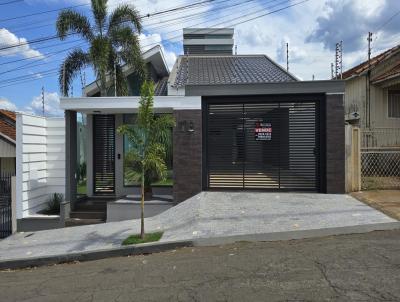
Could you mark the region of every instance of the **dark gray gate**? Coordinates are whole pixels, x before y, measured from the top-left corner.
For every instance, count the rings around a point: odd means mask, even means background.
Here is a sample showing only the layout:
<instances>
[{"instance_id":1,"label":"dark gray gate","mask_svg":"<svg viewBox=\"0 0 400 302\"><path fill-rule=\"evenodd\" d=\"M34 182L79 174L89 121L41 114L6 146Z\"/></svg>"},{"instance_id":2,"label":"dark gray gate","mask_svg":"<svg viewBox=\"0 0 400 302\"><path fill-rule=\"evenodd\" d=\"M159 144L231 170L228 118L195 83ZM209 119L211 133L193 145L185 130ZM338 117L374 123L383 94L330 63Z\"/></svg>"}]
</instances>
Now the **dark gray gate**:
<instances>
[{"instance_id":1,"label":"dark gray gate","mask_svg":"<svg viewBox=\"0 0 400 302\"><path fill-rule=\"evenodd\" d=\"M293 102L289 101L274 102L255 103L208 103L206 115L207 131L206 137L207 141L207 176L208 188L264 189L277 190L294 190L319 191L319 125L316 102L310 101Z\"/></svg>"},{"instance_id":2,"label":"dark gray gate","mask_svg":"<svg viewBox=\"0 0 400 302\"><path fill-rule=\"evenodd\" d=\"M5 174L0 174L0 238L4 238L12 234L12 225L11 192L11 179L12 175L10 173L9 175Z\"/></svg>"},{"instance_id":3,"label":"dark gray gate","mask_svg":"<svg viewBox=\"0 0 400 302\"><path fill-rule=\"evenodd\" d=\"M113 194L115 191L115 120L114 115L94 115L93 118L94 135L93 140L94 175L94 194Z\"/></svg>"}]
</instances>

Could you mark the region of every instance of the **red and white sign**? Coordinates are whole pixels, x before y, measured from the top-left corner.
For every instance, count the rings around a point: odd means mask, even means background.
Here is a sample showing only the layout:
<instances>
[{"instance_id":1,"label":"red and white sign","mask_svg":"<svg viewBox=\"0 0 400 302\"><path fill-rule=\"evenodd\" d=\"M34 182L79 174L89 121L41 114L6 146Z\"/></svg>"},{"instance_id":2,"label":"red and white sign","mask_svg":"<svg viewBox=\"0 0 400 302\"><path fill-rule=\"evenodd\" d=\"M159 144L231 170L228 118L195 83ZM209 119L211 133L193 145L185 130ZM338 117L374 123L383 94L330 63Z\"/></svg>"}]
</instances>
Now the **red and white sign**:
<instances>
[{"instance_id":1,"label":"red and white sign","mask_svg":"<svg viewBox=\"0 0 400 302\"><path fill-rule=\"evenodd\" d=\"M271 140L272 136L272 127L271 123L256 122L254 131L255 135L255 140L258 141L267 141Z\"/></svg>"}]
</instances>

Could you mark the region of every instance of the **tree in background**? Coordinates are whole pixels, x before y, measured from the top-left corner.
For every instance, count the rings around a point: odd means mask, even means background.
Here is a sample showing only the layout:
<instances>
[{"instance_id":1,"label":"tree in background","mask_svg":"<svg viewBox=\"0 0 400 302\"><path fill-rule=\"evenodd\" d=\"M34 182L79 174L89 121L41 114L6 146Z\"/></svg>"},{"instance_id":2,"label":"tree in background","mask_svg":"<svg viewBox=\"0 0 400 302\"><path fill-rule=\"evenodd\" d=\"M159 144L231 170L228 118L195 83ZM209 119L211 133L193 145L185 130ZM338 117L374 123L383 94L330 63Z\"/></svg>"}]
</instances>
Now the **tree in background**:
<instances>
[{"instance_id":1,"label":"tree in background","mask_svg":"<svg viewBox=\"0 0 400 302\"><path fill-rule=\"evenodd\" d=\"M76 34L82 37L88 44L88 48L86 51L81 48L77 48L70 52L61 65L59 72L59 82L62 95L67 96L73 80L85 66L91 66L95 72L96 78L96 82L100 90L101 96L107 96L107 76L112 84L117 83L117 95L128 95L128 89L127 82L122 70L122 64L125 63L134 68L140 79L145 78L145 66L142 58L138 35L142 29L141 19L137 10L131 5L123 4L119 6L109 14L107 12L107 0L91 0L91 9L93 16L94 22L91 26L89 19L84 15L71 9L67 9L60 12L57 20L56 27L58 37L62 40L66 39L68 35ZM113 80L116 75L116 81Z\"/></svg>"},{"instance_id":2,"label":"tree in background","mask_svg":"<svg viewBox=\"0 0 400 302\"><path fill-rule=\"evenodd\" d=\"M136 122L133 124L127 124L123 125L118 128L118 133L126 135L131 145L127 156L132 164L132 168L140 175L141 191L141 238L144 239L144 208L145 194L151 187L152 176L156 174L160 179L165 180L167 172L166 157L171 138L171 129L175 124L174 118L170 115L155 116L154 111L154 84L150 81L145 81L141 87L140 100Z\"/></svg>"}]
</instances>

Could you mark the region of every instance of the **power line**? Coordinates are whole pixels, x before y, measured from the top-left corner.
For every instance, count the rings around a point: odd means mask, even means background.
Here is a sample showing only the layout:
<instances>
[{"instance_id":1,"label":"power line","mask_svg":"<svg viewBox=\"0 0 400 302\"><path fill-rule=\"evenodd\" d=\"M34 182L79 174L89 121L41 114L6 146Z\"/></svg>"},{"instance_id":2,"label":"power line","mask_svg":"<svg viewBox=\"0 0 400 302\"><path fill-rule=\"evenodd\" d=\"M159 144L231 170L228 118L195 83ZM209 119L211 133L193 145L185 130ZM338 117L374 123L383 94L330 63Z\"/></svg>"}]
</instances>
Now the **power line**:
<instances>
[{"instance_id":1,"label":"power line","mask_svg":"<svg viewBox=\"0 0 400 302\"><path fill-rule=\"evenodd\" d=\"M18 19L23 18L27 18L33 16L39 15L46 14L53 12L60 11L66 9L70 9L91 5L88 3L84 4L76 5L57 9L55 9L34 13L18 16L8 18L4 19L0 19L0 22L4 22Z\"/></svg>"},{"instance_id":2,"label":"power line","mask_svg":"<svg viewBox=\"0 0 400 302\"><path fill-rule=\"evenodd\" d=\"M22 2L25 0L12 0L14 1L3 2L5 3L0 3L0 6L11 4L13 4L18 2Z\"/></svg>"},{"instance_id":3,"label":"power line","mask_svg":"<svg viewBox=\"0 0 400 302\"><path fill-rule=\"evenodd\" d=\"M310 1L308 0L304 0L272 11L267 12L257 16L240 21L230 25L230 26L234 26L238 25L258 19L262 17L276 13L284 10L304 3ZM8 84L9 83L16 84L21 83L20 80L24 80L22 81L25 82L30 78L26 78L26 77L30 77L28 76L22 76L20 77L7 79L4 81ZM57 69L56 67L56 69L52 69L45 71L38 72L30 76L32 76L36 76L40 75L41 76L46 73L51 72ZM219 23L213 26L221 25L220 24L231 21L231 20L227 21L224 21ZM145 46L145 47L149 46L153 44L158 44L158 42L154 43L151 43ZM243 16L253 15L255 13L251 13ZM7 87L3 85L4 86L0 86L0 88L3 87ZM175 38L176 37L169 39L171 40ZM237 18L236 18L232 20L237 20ZM6 86L11 86L10 84Z\"/></svg>"}]
</instances>

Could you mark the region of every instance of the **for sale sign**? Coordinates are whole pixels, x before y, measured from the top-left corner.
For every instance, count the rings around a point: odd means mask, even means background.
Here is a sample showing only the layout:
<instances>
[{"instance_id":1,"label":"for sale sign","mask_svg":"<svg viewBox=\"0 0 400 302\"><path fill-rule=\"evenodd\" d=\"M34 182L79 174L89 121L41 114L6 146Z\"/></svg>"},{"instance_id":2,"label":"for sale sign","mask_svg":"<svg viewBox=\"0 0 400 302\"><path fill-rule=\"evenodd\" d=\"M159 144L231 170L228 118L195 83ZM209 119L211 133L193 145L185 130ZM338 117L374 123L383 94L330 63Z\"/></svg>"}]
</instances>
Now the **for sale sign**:
<instances>
[{"instance_id":1,"label":"for sale sign","mask_svg":"<svg viewBox=\"0 0 400 302\"><path fill-rule=\"evenodd\" d=\"M255 127L255 131L254 129L255 135L255 140L258 141L267 141L271 140L272 136L272 127L271 123L260 122L256 122Z\"/></svg>"}]
</instances>

